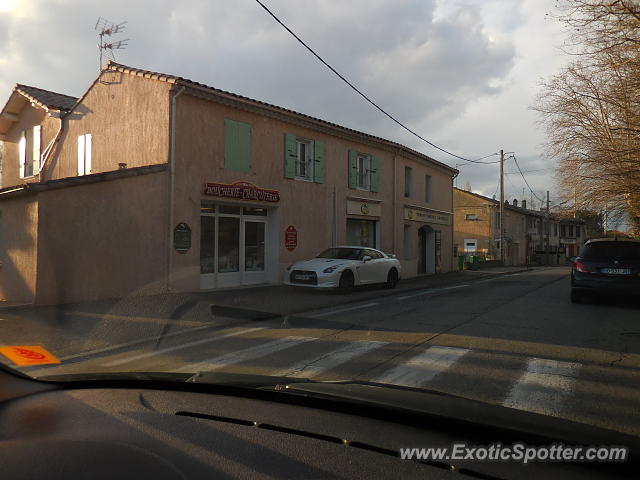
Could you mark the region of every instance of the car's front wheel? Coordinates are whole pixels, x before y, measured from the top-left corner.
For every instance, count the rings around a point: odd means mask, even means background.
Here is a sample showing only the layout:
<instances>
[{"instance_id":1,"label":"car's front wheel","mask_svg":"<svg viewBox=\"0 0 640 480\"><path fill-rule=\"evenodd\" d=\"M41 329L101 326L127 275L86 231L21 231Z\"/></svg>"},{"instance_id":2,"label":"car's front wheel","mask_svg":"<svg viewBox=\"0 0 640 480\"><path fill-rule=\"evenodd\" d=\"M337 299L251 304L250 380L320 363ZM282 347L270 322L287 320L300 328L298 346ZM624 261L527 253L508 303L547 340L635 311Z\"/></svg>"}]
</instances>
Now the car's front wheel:
<instances>
[{"instance_id":1,"label":"car's front wheel","mask_svg":"<svg viewBox=\"0 0 640 480\"><path fill-rule=\"evenodd\" d=\"M395 288L398 282L399 275L397 269L393 268L391 268L387 276L387 280L385 284L385 287L391 289Z\"/></svg>"},{"instance_id":2,"label":"car's front wheel","mask_svg":"<svg viewBox=\"0 0 640 480\"><path fill-rule=\"evenodd\" d=\"M348 271L343 272L340 278L338 290L342 293L348 293L352 291L354 287L355 280L353 274L350 270L346 270Z\"/></svg>"}]
</instances>

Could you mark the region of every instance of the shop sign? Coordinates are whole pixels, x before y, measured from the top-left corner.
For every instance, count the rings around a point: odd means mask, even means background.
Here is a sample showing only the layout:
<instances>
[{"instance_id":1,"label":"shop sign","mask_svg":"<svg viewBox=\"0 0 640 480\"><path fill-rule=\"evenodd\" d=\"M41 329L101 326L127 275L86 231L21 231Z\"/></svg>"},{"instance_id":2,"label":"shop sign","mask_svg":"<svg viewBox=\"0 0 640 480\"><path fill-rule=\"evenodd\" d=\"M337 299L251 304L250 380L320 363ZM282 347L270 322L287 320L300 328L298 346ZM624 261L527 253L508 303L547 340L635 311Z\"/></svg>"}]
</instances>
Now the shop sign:
<instances>
[{"instance_id":1,"label":"shop sign","mask_svg":"<svg viewBox=\"0 0 640 480\"><path fill-rule=\"evenodd\" d=\"M450 215L441 213L435 211L409 208L404 208L404 216L405 220L415 221L438 224L449 225L450 223Z\"/></svg>"},{"instance_id":2,"label":"shop sign","mask_svg":"<svg viewBox=\"0 0 640 480\"><path fill-rule=\"evenodd\" d=\"M259 187L249 182L236 182L232 184L212 183L206 183L204 191L205 195L227 198L246 200L252 200L268 202L278 202L280 199L278 190L267 189Z\"/></svg>"},{"instance_id":3,"label":"shop sign","mask_svg":"<svg viewBox=\"0 0 640 480\"><path fill-rule=\"evenodd\" d=\"M376 203L372 203L360 201L347 200L347 215L355 215L370 216L379 217L381 213L381 209L380 204Z\"/></svg>"},{"instance_id":4,"label":"shop sign","mask_svg":"<svg viewBox=\"0 0 640 480\"><path fill-rule=\"evenodd\" d=\"M190 227L185 223L179 223L174 229L174 248L177 252L182 254L186 253L190 250L191 246L191 240L192 236Z\"/></svg>"},{"instance_id":5,"label":"shop sign","mask_svg":"<svg viewBox=\"0 0 640 480\"><path fill-rule=\"evenodd\" d=\"M298 239L298 234L296 229L293 225L289 225L285 231L285 246L288 251L293 251L297 247Z\"/></svg>"}]
</instances>

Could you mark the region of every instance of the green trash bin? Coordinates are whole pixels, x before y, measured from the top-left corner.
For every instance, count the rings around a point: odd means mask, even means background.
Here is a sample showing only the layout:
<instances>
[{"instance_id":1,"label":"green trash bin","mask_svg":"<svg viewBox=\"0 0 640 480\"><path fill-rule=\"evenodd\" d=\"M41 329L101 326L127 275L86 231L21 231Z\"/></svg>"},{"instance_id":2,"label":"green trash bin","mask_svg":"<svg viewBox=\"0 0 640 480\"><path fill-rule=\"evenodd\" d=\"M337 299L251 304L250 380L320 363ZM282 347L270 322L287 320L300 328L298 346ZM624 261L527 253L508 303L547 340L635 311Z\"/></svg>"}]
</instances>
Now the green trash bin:
<instances>
[{"instance_id":1,"label":"green trash bin","mask_svg":"<svg viewBox=\"0 0 640 480\"><path fill-rule=\"evenodd\" d=\"M469 258L469 261L471 270L476 270L477 268L477 256L473 255L472 254Z\"/></svg>"},{"instance_id":2,"label":"green trash bin","mask_svg":"<svg viewBox=\"0 0 640 480\"><path fill-rule=\"evenodd\" d=\"M458 270L460 271L464 270L464 267L465 259L464 255L459 255L458 258Z\"/></svg>"}]
</instances>

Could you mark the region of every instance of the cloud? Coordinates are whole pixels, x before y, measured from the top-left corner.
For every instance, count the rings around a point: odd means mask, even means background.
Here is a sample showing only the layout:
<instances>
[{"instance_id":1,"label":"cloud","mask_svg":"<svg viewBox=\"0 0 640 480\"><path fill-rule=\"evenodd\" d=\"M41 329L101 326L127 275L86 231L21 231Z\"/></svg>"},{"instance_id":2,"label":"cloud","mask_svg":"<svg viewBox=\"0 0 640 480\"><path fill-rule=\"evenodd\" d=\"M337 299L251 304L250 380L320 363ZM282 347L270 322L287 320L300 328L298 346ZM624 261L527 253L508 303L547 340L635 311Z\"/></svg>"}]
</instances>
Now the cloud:
<instances>
[{"instance_id":1,"label":"cloud","mask_svg":"<svg viewBox=\"0 0 640 480\"><path fill-rule=\"evenodd\" d=\"M482 156L502 148L519 151L525 163L535 162L543 138L534 123L535 115L527 109L535 93L536 79L553 72L558 64L550 50L557 38L552 27L545 23L544 16L552 1L525 0L515 3L510 0L342 0L273 0L264 2L323 57L385 109L429 139L463 155ZM433 149L401 129L342 83L286 32L255 1L161 0L156 1L120 0L99 3L76 0L28 0L17 0L15 12L0 12L0 90L7 95L16 81L80 96L97 74L98 64L94 24L99 15L117 22L128 20L127 31L118 38L131 38L127 50L115 52L117 61L142 68L175 74L395 140L454 165L457 160ZM485 191L495 185L493 167L467 167L461 176Z\"/></svg>"}]
</instances>

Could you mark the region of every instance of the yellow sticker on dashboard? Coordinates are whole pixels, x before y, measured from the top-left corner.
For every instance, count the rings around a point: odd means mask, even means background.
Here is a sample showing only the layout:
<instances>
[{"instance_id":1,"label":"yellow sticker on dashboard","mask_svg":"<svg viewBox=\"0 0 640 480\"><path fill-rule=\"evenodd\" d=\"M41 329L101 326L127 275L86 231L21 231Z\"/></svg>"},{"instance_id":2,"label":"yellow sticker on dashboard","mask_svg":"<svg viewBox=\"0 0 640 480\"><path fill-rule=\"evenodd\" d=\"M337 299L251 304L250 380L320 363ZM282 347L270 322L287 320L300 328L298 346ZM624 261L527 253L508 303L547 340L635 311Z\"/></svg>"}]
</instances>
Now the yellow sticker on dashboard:
<instances>
[{"instance_id":1,"label":"yellow sticker on dashboard","mask_svg":"<svg viewBox=\"0 0 640 480\"><path fill-rule=\"evenodd\" d=\"M30 365L55 364L62 363L56 357L40 346L9 346L5 347L0 347L0 353L17 365L23 366Z\"/></svg>"}]
</instances>

